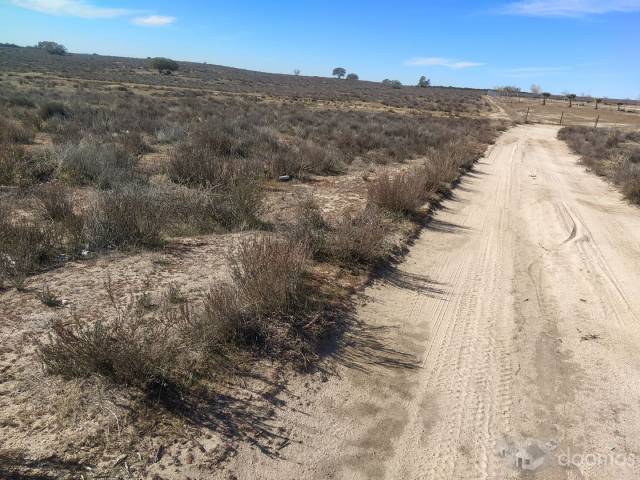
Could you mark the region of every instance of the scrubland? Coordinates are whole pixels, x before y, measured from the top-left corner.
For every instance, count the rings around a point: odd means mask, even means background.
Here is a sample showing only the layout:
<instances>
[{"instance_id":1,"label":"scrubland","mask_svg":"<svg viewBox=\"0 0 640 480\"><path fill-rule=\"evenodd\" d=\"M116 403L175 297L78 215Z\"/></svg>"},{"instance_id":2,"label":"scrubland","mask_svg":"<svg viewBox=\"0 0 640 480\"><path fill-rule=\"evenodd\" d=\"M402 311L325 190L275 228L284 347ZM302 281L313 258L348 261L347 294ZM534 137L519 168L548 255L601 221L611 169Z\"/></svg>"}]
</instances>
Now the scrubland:
<instances>
[{"instance_id":1,"label":"scrubland","mask_svg":"<svg viewBox=\"0 0 640 480\"><path fill-rule=\"evenodd\" d=\"M185 463L210 470L233 454L236 442L249 442L269 455L276 455L285 438L268 426L279 407L274 397L291 375L307 375L312 390L331 372L330 359L339 351L344 332L353 327L351 295L397 256L428 218L430 209L476 161L506 124L479 115L491 109L479 93L471 90L406 88L398 90L367 82L274 75L198 64L183 64L179 73L169 76L151 72L143 60L77 55L54 58L36 50L0 48L0 303L2 310L0 476L58 478L98 475L163 475Z\"/></svg>"},{"instance_id":2,"label":"scrubland","mask_svg":"<svg viewBox=\"0 0 640 480\"><path fill-rule=\"evenodd\" d=\"M581 156L582 163L597 175L607 178L619 187L626 198L633 203L640 204L640 131L625 131L617 129L596 129L585 127L566 127L559 131L558 137L566 142L573 151Z\"/></svg>"}]
</instances>

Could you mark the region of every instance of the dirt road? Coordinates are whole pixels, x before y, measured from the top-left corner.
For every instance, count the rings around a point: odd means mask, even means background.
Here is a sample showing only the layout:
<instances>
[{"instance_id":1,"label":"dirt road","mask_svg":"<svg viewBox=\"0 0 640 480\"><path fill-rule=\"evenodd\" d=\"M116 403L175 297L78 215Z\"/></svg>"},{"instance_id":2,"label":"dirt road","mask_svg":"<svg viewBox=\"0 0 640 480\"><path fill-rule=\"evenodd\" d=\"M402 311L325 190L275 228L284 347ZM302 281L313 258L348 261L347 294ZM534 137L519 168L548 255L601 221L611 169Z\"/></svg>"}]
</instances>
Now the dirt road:
<instances>
[{"instance_id":1,"label":"dirt road","mask_svg":"<svg viewBox=\"0 0 640 480\"><path fill-rule=\"evenodd\" d=\"M363 323L348 337L334 373L312 393L306 385L290 385L276 422L292 440L274 459L246 445L221 473L223 477L278 479L503 479L507 478L640 479L640 210L625 204L615 190L579 166L564 144L556 139L556 126L518 126L502 135L473 173L467 175L395 272L368 288L357 318ZM535 443L528 451L531 468L542 466L524 475L518 465L518 456L526 467L527 453L515 451Z\"/></svg>"}]
</instances>

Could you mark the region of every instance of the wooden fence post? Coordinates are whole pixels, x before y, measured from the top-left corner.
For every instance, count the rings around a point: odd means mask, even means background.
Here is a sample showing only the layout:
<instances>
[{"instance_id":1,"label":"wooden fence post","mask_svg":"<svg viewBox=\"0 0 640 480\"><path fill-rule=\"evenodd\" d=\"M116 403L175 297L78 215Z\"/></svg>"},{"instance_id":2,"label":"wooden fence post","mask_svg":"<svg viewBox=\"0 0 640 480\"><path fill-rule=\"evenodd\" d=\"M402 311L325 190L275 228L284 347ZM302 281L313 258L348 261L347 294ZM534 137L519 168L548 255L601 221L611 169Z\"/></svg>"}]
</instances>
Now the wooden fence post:
<instances>
[{"instance_id":1,"label":"wooden fence post","mask_svg":"<svg viewBox=\"0 0 640 480\"><path fill-rule=\"evenodd\" d=\"M529 122L528 121L528 118L530 107L527 107L527 110L525 118L525 123Z\"/></svg>"},{"instance_id":2,"label":"wooden fence post","mask_svg":"<svg viewBox=\"0 0 640 480\"><path fill-rule=\"evenodd\" d=\"M561 113L560 122L559 124L562 125L564 112L562 111Z\"/></svg>"},{"instance_id":3,"label":"wooden fence post","mask_svg":"<svg viewBox=\"0 0 640 480\"><path fill-rule=\"evenodd\" d=\"M596 118L594 125L594 129L596 129L598 124L599 118L599 114Z\"/></svg>"}]
</instances>

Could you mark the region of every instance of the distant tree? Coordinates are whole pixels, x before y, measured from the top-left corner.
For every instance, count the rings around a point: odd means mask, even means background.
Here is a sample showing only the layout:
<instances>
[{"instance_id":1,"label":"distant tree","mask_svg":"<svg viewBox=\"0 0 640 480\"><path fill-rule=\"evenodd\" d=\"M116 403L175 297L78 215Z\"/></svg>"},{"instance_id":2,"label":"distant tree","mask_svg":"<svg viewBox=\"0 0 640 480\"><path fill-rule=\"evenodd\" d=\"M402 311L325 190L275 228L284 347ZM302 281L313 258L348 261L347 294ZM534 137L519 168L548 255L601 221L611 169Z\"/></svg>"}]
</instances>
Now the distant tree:
<instances>
[{"instance_id":1,"label":"distant tree","mask_svg":"<svg viewBox=\"0 0 640 480\"><path fill-rule=\"evenodd\" d=\"M552 95L548 92L544 92L542 93L543 101L543 105L546 105L546 100Z\"/></svg>"},{"instance_id":2,"label":"distant tree","mask_svg":"<svg viewBox=\"0 0 640 480\"><path fill-rule=\"evenodd\" d=\"M539 85L535 84L534 84L530 86L530 91L535 94L540 94L542 91L541 87Z\"/></svg>"},{"instance_id":3,"label":"distant tree","mask_svg":"<svg viewBox=\"0 0 640 480\"><path fill-rule=\"evenodd\" d=\"M62 45L55 42L49 41L41 41L37 44L36 48L42 49L53 55L66 55L67 51L66 47Z\"/></svg>"},{"instance_id":4,"label":"distant tree","mask_svg":"<svg viewBox=\"0 0 640 480\"><path fill-rule=\"evenodd\" d=\"M620 111L621 111L621 107L625 104L622 102L618 102L616 103L617 107L617 110Z\"/></svg>"},{"instance_id":5,"label":"distant tree","mask_svg":"<svg viewBox=\"0 0 640 480\"><path fill-rule=\"evenodd\" d=\"M161 57L157 57L150 60L150 67L157 70L161 73L166 74L170 74L175 71L179 70L179 64L173 60L167 58Z\"/></svg>"},{"instance_id":6,"label":"distant tree","mask_svg":"<svg viewBox=\"0 0 640 480\"><path fill-rule=\"evenodd\" d=\"M423 88L429 87L431 84L430 79L426 78L426 76L421 76L418 82L417 86Z\"/></svg>"},{"instance_id":7,"label":"distant tree","mask_svg":"<svg viewBox=\"0 0 640 480\"><path fill-rule=\"evenodd\" d=\"M383 85L398 89L400 89L402 87L402 83L398 80L384 79L382 82Z\"/></svg>"},{"instance_id":8,"label":"distant tree","mask_svg":"<svg viewBox=\"0 0 640 480\"><path fill-rule=\"evenodd\" d=\"M518 87L514 86L504 86L500 87L496 87L496 90L505 96L516 96L522 90Z\"/></svg>"},{"instance_id":9,"label":"distant tree","mask_svg":"<svg viewBox=\"0 0 640 480\"><path fill-rule=\"evenodd\" d=\"M596 110L598 109L598 105L604 100L601 98L595 98L594 100L595 104L595 108Z\"/></svg>"},{"instance_id":10,"label":"distant tree","mask_svg":"<svg viewBox=\"0 0 640 480\"><path fill-rule=\"evenodd\" d=\"M346 69L341 67L337 67L333 69L332 75L338 77L336 78L340 79L346 75Z\"/></svg>"},{"instance_id":11,"label":"distant tree","mask_svg":"<svg viewBox=\"0 0 640 480\"><path fill-rule=\"evenodd\" d=\"M353 73L350 73L346 76L346 80L359 80L359 76L357 74Z\"/></svg>"},{"instance_id":12,"label":"distant tree","mask_svg":"<svg viewBox=\"0 0 640 480\"><path fill-rule=\"evenodd\" d=\"M576 99L576 94L569 93L565 95L569 102L569 108L573 107L572 106L573 101Z\"/></svg>"},{"instance_id":13,"label":"distant tree","mask_svg":"<svg viewBox=\"0 0 640 480\"><path fill-rule=\"evenodd\" d=\"M293 72L295 76L299 76L301 72L299 69L294 69Z\"/></svg>"}]
</instances>

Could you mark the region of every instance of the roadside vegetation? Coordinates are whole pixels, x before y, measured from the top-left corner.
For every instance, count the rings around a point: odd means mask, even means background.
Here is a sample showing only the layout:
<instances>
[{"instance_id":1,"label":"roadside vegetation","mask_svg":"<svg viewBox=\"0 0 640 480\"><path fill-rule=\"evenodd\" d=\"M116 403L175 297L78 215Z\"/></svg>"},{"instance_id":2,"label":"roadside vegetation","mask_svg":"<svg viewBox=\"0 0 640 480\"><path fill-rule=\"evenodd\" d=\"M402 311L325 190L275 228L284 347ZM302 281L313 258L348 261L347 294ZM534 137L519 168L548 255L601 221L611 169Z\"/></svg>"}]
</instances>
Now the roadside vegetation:
<instances>
[{"instance_id":1,"label":"roadside vegetation","mask_svg":"<svg viewBox=\"0 0 640 480\"><path fill-rule=\"evenodd\" d=\"M350 293L363 284L370 270L389 260L409 234L421 226L431 201L448 192L459 176L469 169L505 125L481 118L433 115L427 107L440 111L474 111L485 108L480 97L463 90L406 87L407 94L354 80L340 82L336 92L285 76L278 85L272 76L259 94L227 95L184 87L182 75L198 78L201 66L192 64L168 65L165 58L150 62L164 76L136 64L115 72L96 67L99 57L60 56L74 76L111 79L109 84L2 72L0 140L0 296L35 296L42 308L57 312L49 327L34 337L36 346L29 353L52 377L64 382L95 382L130 399L132 410L171 415L203 400L205 391L227 388L234 378L252 378L265 362L302 371L317 371L329 340L338 338L348 326L344 314ZM173 283L165 289L118 290L108 275L101 295L109 301L96 310L69 309L48 285L33 287L40 275L73 261L81 264L87 258L103 258L112 253L131 256L170 249L179 238L216 238L235 234L233 244L224 257L225 272L217 281L203 280L197 300L182 293L182 285ZM335 206L321 188L337 179L348 179L352 204ZM240 71L226 90L235 90L245 77L258 84L262 74ZM31 49L26 50L21 68L30 69ZM379 100L403 108L400 112L380 107ZM317 106L317 98L331 98L331 105ZM377 102L362 109L353 107L374 98ZM313 91L314 101L302 101L300 96ZM151 84L123 84L122 80L141 82L143 78ZM166 268L167 277L179 267Z\"/></svg>"},{"instance_id":2,"label":"roadside vegetation","mask_svg":"<svg viewBox=\"0 0 640 480\"><path fill-rule=\"evenodd\" d=\"M602 176L615 183L630 202L640 204L640 133L633 131L628 132L622 130L601 128L597 129L585 127L566 127L560 130L558 137L566 142L574 152L581 156L581 162L597 175Z\"/></svg>"}]
</instances>

